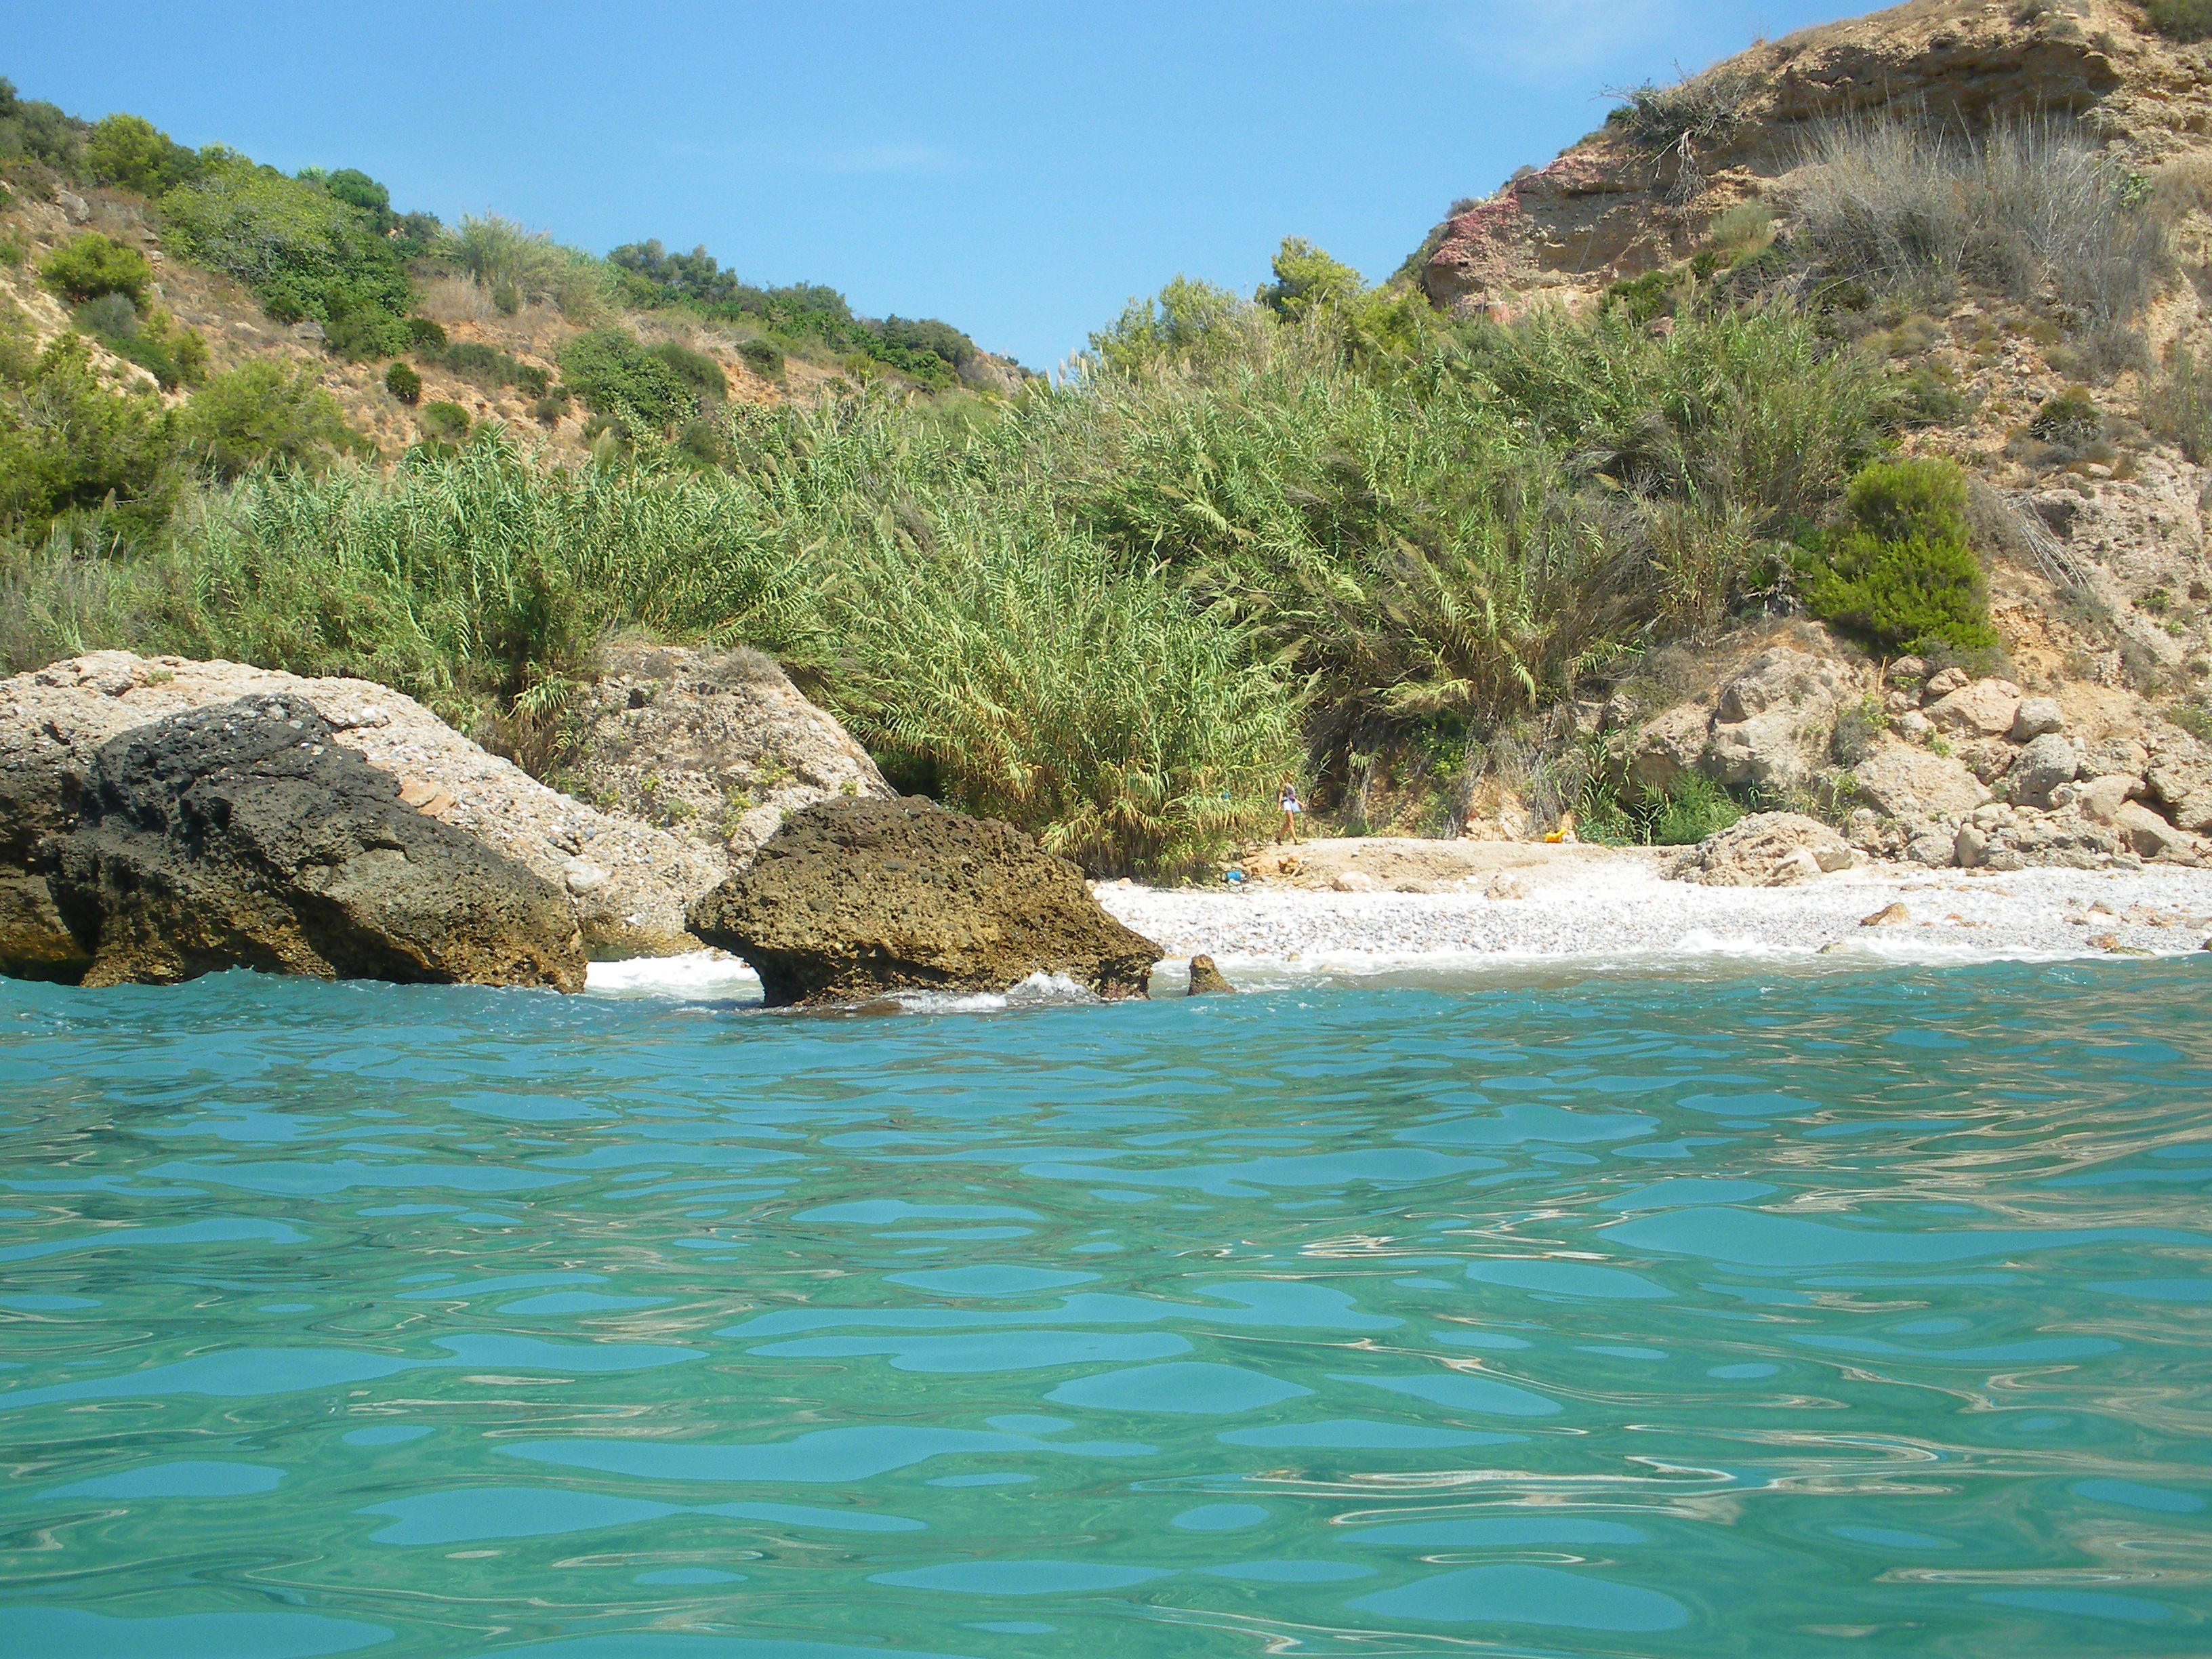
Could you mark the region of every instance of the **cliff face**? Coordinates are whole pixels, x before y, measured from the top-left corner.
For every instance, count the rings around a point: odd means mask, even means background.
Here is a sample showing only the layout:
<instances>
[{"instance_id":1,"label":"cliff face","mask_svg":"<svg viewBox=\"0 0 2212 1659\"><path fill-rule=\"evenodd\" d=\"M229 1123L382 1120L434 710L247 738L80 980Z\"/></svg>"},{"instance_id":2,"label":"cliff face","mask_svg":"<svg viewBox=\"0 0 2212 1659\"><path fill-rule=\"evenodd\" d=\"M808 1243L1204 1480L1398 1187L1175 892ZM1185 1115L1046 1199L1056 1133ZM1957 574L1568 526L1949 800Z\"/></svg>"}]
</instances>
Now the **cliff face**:
<instances>
[{"instance_id":1,"label":"cliff face","mask_svg":"<svg viewBox=\"0 0 2212 1659\"><path fill-rule=\"evenodd\" d=\"M2212 43L2179 44L2149 28L2139 7L2117 0L1916 0L1911 3L1756 46L1686 83L1677 103L1698 130L1677 137L1620 119L1432 231L1419 270L1423 287L1438 305L1463 311L1547 289L1593 289L1687 257L1715 216L1749 196L1764 194L1802 162L1810 135L1823 123L1893 109L1966 131L2009 118L2061 114L2079 117L2087 131L2120 147L2143 172L2212 144Z\"/></svg>"}]
</instances>

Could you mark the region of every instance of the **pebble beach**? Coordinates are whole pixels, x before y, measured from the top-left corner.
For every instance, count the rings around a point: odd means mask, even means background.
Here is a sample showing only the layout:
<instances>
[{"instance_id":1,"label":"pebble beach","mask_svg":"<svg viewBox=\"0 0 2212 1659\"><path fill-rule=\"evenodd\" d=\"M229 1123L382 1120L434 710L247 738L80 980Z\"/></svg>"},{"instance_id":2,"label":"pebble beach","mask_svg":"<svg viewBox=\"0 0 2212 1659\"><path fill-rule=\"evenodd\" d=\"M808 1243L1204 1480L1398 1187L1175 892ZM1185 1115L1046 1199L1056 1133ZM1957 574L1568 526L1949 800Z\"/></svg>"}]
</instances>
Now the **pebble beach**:
<instances>
[{"instance_id":1,"label":"pebble beach","mask_svg":"<svg viewBox=\"0 0 2212 1659\"><path fill-rule=\"evenodd\" d=\"M2203 949L2212 922L2212 871L2155 868L2110 872L2046 868L1993 875L1875 865L1783 888L1710 887L1662 878L1656 856L1631 853L1596 859L1585 855L1547 871L1540 863L1516 872L1525 896L1491 898L1484 891L1334 893L1256 885L1244 889L1161 889L1103 883L1097 897L1120 920L1161 944L1173 962L1209 953L1231 975L1275 967L1308 973L1360 973L1401 966L1685 962L1753 956L1856 957L1870 961L1931 962L2182 954Z\"/></svg>"}]
</instances>

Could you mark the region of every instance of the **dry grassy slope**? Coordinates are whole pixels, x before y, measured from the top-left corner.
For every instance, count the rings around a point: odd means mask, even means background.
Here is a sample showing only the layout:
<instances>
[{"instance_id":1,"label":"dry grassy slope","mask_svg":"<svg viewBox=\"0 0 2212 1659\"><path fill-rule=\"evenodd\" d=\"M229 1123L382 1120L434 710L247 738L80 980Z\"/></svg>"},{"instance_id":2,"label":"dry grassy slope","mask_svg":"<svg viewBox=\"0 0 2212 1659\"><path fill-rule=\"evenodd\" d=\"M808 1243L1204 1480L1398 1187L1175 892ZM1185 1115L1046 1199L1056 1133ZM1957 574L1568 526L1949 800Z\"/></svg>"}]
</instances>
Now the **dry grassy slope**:
<instances>
[{"instance_id":1,"label":"dry grassy slope","mask_svg":"<svg viewBox=\"0 0 2212 1659\"><path fill-rule=\"evenodd\" d=\"M388 461L423 436L419 414L384 389L385 360L349 365L327 355L313 335L270 319L251 292L224 276L163 256L156 215L130 192L88 190L42 203L19 197L12 210L0 215L0 234L29 247L29 256L20 268L0 267L0 295L11 298L27 313L42 345L70 327L66 312L34 279L39 258L72 235L94 229L143 251L156 267L158 303L207 340L212 370L225 370L258 358L317 368L350 425L373 440ZM512 317L498 313L482 290L464 280L430 283L419 310L445 325L452 340L479 342L553 371L560 348L583 330L550 305L532 304ZM672 339L713 356L728 374L732 398L768 404L803 397L842 378L833 369L793 357L780 384L755 374L737 355L735 334L668 315L646 313L623 319L647 343ZM556 459L572 460L583 457L585 410L577 404L556 425L544 427L532 416L532 400L517 387L490 389L440 368L423 367L422 403L452 401L477 420L497 418L521 434L541 434ZM152 375L95 346L95 356L118 383L158 393ZM86 210L79 215L68 204L70 195Z\"/></svg>"},{"instance_id":2,"label":"dry grassy slope","mask_svg":"<svg viewBox=\"0 0 2212 1659\"><path fill-rule=\"evenodd\" d=\"M1746 77L1753 88L1747 120L1710 152L1655 156L1616 128L1601 132L1432 232L1422 280L1437 303L1462 311L1553 303L1587 308L1611 282L1686 259L1719 214L1755 196L1788 218L1791 173L1818 122L1891 106L1919 108L1960 125L2063 110L2122 150L2132 168L2154 179L2195 180L2172 225L2177 270L2140 325L2154 362L2178 344L2212 353L2212 43L2182 46L2149 31L2139 7L2116 0L1916 0L1913 3L1759 45L1706 73ZM1929 364L1963 396L1967 411L1957 422L1912 434L1909 448L1954 456L2007 498L2027 527L1991 568L1993 613L2020 681L2114 719L2106 691L2150 690L2154 705L2202 693L2212 668L2212 568L2207 562L2212 477L2142 427L2144 375L2127 371L2094 390L2117 452L2108 461L2039 464L2026 428L2044 401L2066 387L2063 332L2039 307L1971 293L1938 314L1905 318L1864 342L1900 372ZM2151 712L2123 694L2138 720Z\"/></svg>"}]
</instances>

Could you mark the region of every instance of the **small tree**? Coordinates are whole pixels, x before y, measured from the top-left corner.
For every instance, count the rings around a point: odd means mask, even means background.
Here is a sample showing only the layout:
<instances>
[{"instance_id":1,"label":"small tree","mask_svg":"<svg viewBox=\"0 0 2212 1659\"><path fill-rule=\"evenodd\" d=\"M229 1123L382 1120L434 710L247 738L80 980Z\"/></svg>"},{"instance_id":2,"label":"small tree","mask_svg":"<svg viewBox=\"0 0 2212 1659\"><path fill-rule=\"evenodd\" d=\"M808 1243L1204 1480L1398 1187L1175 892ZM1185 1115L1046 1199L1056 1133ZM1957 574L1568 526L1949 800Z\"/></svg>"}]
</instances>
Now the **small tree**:
<instances>
[{"instance_id":1,"label":"small tree","mask_svg":"<svg viewBox=\"0 0 2212 1659\"><path fill-rule=\"evenodd\" d=\"M1297 320L1318 308L1345 306L1364 291L1367 284L1358 272L1300 237L1286 237L1271 264L1276 281L1260 288L1257 301L1288 320Z\"/></svg>"}]
</instances>

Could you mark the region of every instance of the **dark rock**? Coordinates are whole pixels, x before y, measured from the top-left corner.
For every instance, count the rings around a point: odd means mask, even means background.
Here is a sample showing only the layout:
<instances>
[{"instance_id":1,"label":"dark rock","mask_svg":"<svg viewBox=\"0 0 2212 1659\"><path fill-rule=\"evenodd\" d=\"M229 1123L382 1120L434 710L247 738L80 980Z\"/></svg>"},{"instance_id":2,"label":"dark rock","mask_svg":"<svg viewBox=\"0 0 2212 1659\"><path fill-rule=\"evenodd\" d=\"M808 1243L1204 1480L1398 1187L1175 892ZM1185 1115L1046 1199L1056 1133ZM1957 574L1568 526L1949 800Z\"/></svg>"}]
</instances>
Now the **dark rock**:
<instances>
[{"instance_id":1,"label":"dark rock","mask_svg":"<svg viewBox=\"0 0 2212 1659\"><path fill-rule=\"evenodd\" d=\"M1006 824L955 814L921 799L860 799L830 800L787 815L751 866L691 905L688 924L704 941L744 957L761 976L769 1006L864 1000L894 990L1006 991L1036 973L1063 975L1106 998L1144 997L1160 949L1108 915L1091 896L1079 872Z\"/></svg>"},{"instance_id":2,"label":"dark rock","mask_svg":"<svg viewBox=\"0 0 2212 1659\"><path fill-rule=\"evenodd\" d=\"M83 984L170 983L234 967L321 977L581 988L586 961L573 910L551 884L465 834L402 805L399 781L334 742L332 729L303 697L250 698L172 716L112 738L94 754L72 830L51 840L42 862L56 908L88 963Z\"/></svg>"},{"instance_id":3,"label":"dark rock","mask_svg":"<svg viewBox=\"0 0 2212 1659\"><path fill-rule=\"evenodd\" d=\"M1236 988L1223 975L1211 955L1201 954L1194 957L1190 962L1189 996L1235 993Z\"/></svg>"}]
</instances>

